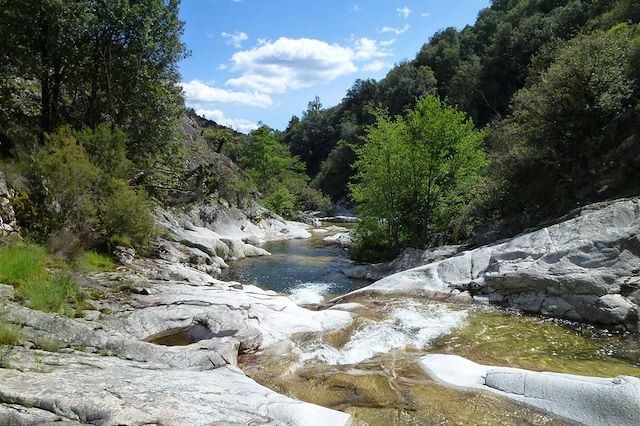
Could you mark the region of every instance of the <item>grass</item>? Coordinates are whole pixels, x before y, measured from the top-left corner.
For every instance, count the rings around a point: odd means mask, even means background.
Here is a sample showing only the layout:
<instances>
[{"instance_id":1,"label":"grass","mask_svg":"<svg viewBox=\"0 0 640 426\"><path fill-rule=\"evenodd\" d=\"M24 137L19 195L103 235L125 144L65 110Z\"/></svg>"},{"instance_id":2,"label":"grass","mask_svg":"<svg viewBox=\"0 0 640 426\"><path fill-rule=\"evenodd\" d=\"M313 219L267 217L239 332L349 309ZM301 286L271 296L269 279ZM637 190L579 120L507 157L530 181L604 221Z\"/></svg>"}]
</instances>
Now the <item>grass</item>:
<instances>
[{"instance_id":1,"label":"grass","mask_svg":"<svg viewBox=\"0 0 640 426\"><path fill-rule=\"evenodd\" d=\"M17 296L30 308L41 311L58 313L69 316L81 316L83 310L93 308L86 302L86 294L79 290L69 273L63 271L52 274L47 269L47 265L56 268L68 268L68 264L50 258L43 247L32 244L26 245L13 245L0 248L0 282L13 285L16 289ZM104 255L88 252L83 257L83 261L87 268L108 268L114 263Z\"/></svg>"},{"instance_id":2,"label":"grass","mask_svg":"<svg viewBox=\"0 0 640 426\"><path fill-rule=\"evenodd\" d=\"M44 248L34 245L14 245L0 248L0 282L13 285L18 285L36 279L41 279L46 277L47 254Z\"/></svg>"},{"instance_id":3,"label":"grass","mask_svg":"<svg viewBox=\"0 0 640 426\"><path fill-rule=\"evenodd\" d=\"M66 273L58 273L51 276L22 283L16 289L16 293L24 299L29 307L39 311L59 313L69 316L80 315L83 310L87 308L86 299L86 295L78 289L76 285L72 280L70 275Z\"/></svg>"},{"instance_id":4,"label":"grass","mask_svg":"<svg viewBox=\"0 0 640 426\"><path fill-rule=\"evenodd\" d=\"M38 349L49 352L56 352L60 350L62 346L58 343L44 338L40 338L33 341L35 349Z\"/></svg>"},{"instance_id":5,"label":"grass","mask_svg":"<svg viewBox=\"0 0 640 426\"><path fill-rule=\"evenodd\" d=\"M0 322L0 346L7 346L11 347L15 346L18 342L20 337L20 333L18 328L13 325L4 322Z\"/></svg>"},{"instance_id":6,"label":"grass","mask_svg":"<svg viewBox=\"0 0 640 426\"><path fill-rule=\"evenodd\" d=\"M77 269L84 272L106 272L115 270L117 266L113 258L101 253L94 251L83 252L77 260Z\"/></svg>"}]
</instances>

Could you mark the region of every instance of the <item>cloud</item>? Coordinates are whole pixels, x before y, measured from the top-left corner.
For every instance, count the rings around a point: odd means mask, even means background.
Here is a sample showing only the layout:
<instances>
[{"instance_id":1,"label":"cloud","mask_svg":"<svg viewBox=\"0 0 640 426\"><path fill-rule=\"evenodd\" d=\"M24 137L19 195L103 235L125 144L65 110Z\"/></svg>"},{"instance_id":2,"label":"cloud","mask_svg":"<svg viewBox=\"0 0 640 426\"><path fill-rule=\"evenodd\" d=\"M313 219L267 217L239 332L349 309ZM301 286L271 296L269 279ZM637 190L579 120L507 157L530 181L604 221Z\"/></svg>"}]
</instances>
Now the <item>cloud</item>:
<instances>
[{"instance_id":1,"label":"cloud","mask_svg":"<svg viewBox=\"0 0 640 426\"><path fill-rule=\"evenodd\" d=\"M356 13L362 10L362 8L356 4L354 4L350 10L352 13Z\"/></svg>"},{"instance_id":2,"label":"cloud","mask_svg":"<svg viewBox=\"0 0 640 426\"><path fill-rule=\"evenodd\" d=\"M203 109L199 109L195 111L197 115L202 116L219 124L225 126L230 127L237 131L244 133L248 133L252 130L258 128L258 124L252 121L246 119L238 118L227 118L222 110L215 109L211 110Z\"/></svg>"},{"instance_id":3,"label":"cloud","mask_svg":"<svg viewBox=\"0 0 640 426\"><path fill-rule=\"evenodd\" d=\"M401 16L405 18L405 19L408 18L411 12L411 10L406 6L405 6L401 8L397 8L396 10L399 16Z\"/></svg>"},{"instance_id":4,"label":"cloud","mask_svg":"<svg viewBox=\"0 0 640 426\"><path fill-rule=\"evenodd\" d=\"M420 15L423 17L428 17L432 15L428 12L425 12Z\"/></svg>"},{"instance_id":5,"label":"cloud","mask_svg":"<svg viewBox=\"0 0 640 426\"><path fill-rule=\"evenodd\" d=\"M226 32L222 32L221 35L224 40L225 44L230 45L236 48L241 48L244 41L248 40L248 36L246 33L237 31L232 34Z\"/></svg>"},{"instance_id":6,"label":"cloud","mask_svg":"<svg viewBox=\"0 0 640 426\"><path fill-rule=\"evenodd\" d=\"M187 102L191 104L198 103L229 103L257 107L264 107L271 106L273 102L272 98L268 95L263 93L234 91L213 87L198 80L193 80L187 83L183 82L178 84L184 91Z\"/></svg>"},{"instance_id":7,"label":"cloud","mask_svg":"<svg viewBox=\"0 0 640 426\"><path fill-rule=\"evenodd\" d=\"M375 40L370 39L365 37L355 40L354 44L355 48L355 53L354 58L357 60L367 61L374 58L379 58L389 56L393 54L388 50L383 48L391 43L387 41L380 42Z\"/></svg>"},{"instance_id":8,"label":"cloud","mask_svg":"<svg viewBox=\"0 0 640 426\"><path fill-rule=\"evenodd\" d=\"M405 24L402 28L397 28L393 27L383 26L381 30L379 31L382 33L387 33L389 32L394 33L397 35L401 34L409 30L410 29L410 25L409 24Z\"/></svg>"},{"instance_id":9,"label":"cloud","mask_svg":"<svg viewBox=\"0 0 640 426\"><path fill-rule=\"evenodd\" d=\"M375 72L379 71L388 66L390 65L380 60L376 60L374 61L369 63L362 67L362 71L369 72Z\"/></svg>"},{"instance_id":10,"label":"cloud","mask_svg":"<svg viewBox=\"0 0 640 426\"><path fill-rule=\"evenodd\" d=\"M291 89L296 89L330 81L340 76L354 72L358 69L353 62L356 53L352 49L335 44L330 44L320 40L307 38L293 39L282 37L275 41L270 41L249 50L237 52L232 56L233 69L243 73L240 77L228 80L227 84L249 90L266 93L284 93Z\"/></svg>"}]
</instances>

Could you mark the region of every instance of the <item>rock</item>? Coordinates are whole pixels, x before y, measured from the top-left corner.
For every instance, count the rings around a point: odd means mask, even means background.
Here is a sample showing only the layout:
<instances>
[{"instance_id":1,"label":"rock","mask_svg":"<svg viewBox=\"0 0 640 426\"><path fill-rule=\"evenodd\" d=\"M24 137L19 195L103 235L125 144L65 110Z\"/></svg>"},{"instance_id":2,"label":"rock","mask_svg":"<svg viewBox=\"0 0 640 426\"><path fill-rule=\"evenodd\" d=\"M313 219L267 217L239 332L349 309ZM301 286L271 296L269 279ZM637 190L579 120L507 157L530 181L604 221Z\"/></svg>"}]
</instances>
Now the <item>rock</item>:
<instances>
[{"instance_id":1,"label":"rock","mask_svg":"<svg viewBox=\"0 0 640 426\"><path fill-rule=\"evenodd\" d=\"M168 369L164 366L152 363L143 363L77 352L69 355L42 352L38 354L45 372L37 371L29 354L19 351L10 361L24 371L0 369L0 415L9 412L21 425L32 419L37 423L54 421L59 418L65 421L106 425L126 425L160 424L166 425L265 424L345 425L351 422L351 415L292 399L278 394L248 378L236 368L227 367L206 371L197 371L186 369Z\"/></svg>"},{"instance_id":2,"label":"rock","mask_svg":"<svg viewBox=\"0 0 640 426\"><path fill-rule=\"evenodd\" d=\"M622 325L634 332L640 331L638 317L639 307L634 279L638 276L640 261L640 198L618 200L592 208L584 208L576 217L500 243L462 252L454 256L388 276L362 289L355 291L337 300L350 299L362 293L404 294L448 299L453 296L457 299L464 294L515 307L533 313L611 326Z\"/></svg>"},{"instance_id":3,"label":"rock","mask_svg":"<svg viewBox=\"0 0 640 426\"><path fill-rule=\"evenodd\" d=\"M88 321L98 321L100 318L100 311L94 310L85 310L83 314L84 319Z\"/></svg>"},{"instance_id":4,"label":"rock","mask_svg":"<svg viewBox=\"0 0 640 426\"><path fill-rule=\"evenodd\" d=\"M299 213L296 218L296 221L304 223L312 227L316 228L321 226L321 223L318 217L322 213L318 211L305 211Z\"/></svg>"},{"instance_id":5,"label":"rock","mask_svg":"<svg viewBox=\"0 0 640 426\"><path fill-rule=\"evenodd\" d=\"M544 410L582 424L597 425L640 425L640 379L626 376L611 378L602 378L543 372L535 372L521 369L481 365L455 355L446 355L435 354L422 357L420 361L425 370L435 379L450 386L491 391L500 395Z\"/></svg>"},{"instance_id":6,"label":"rock","mask_svg":"<svg viewBox=\"0 0 640 426\"><path fill-rule=\"evenodd\" d=\"M135 249L130 247L116 246L113 252L114 256L116 257L120 264L125 265L129 265L133 262L136 253Z\"/></svg>"},{"instance_id":7,"label":"rock","mask_svg":"<svg viewBox=\"0 0 640 426\"><path fill-rule=\"evenodd\" d=\"M333 235L323 238L323 241L340 245L340 246L347 247L351 246L352 242L352 238L349 232L340 232Z\"/></svg>"},{"instance_id":8,"label":"rock","mask_svg":"<svg viewBox=\"0 0 640 426\"><path fill-rule=\"evenodd\" d=\"M12 233L17 230L17 226L15 214L13 207L11 204L11 194L9 190L4 172L0 171L0 235Z\"/></svg>"},{"instance_id":9,"label":"rock","mask_svg":"<svg viewBox=\"0 0 640 426\"><path fill-rule=\"evenodd\" d=\"M448 245L425 250L410 248L404 250L399 257L390 262L368 265L357 265L343 271L345 275L351 278L375 281L392 274L448 258L457 254L463 250L464 246L458 245Z\"/></svg>"}]
</instances>

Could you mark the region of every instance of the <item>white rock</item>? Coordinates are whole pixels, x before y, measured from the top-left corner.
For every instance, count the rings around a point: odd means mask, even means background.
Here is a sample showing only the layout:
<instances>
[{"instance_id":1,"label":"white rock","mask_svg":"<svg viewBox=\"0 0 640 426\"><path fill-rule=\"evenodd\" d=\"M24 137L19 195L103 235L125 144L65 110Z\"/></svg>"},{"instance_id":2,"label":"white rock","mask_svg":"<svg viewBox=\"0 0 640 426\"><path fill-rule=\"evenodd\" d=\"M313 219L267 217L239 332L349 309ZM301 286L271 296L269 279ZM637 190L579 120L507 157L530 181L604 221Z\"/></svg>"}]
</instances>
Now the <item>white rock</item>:
<instances>
[{"instance_id":1,"label":"white rock","mask_svg":"<svg viewBox=\"0 0 640 426\"><path fill-rule=\"evenodd\" d=\"M435 379L445 384L459 388L467 388L487 390L583 424L596 425L640 425L640 379L626 376L611 378L602 378L543 372L537 372L513 368L485 366L455 355L446 355L435 354L422 357L420 361L425 370Z\"/></svg>"}]
</instances>

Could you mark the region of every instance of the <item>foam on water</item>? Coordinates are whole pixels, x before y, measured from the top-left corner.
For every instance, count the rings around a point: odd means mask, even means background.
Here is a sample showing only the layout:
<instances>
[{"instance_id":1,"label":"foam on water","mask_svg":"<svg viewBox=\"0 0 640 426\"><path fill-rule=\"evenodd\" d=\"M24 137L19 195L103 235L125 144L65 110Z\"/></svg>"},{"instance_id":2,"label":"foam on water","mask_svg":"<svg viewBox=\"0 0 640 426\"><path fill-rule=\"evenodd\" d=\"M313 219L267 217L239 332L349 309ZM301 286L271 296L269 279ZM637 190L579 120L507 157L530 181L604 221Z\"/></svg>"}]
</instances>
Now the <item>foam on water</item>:
<instances>
[{"instance_id":1,"label":"foam on water","mask_svg":"<svg viewBox=\"0 0 640 426\"><path fill-rule=\"evenodd\" d=\"M442 304L431 304L425 305L413 303L391 310L386 319L378 322L369 322L354 332L350 339L342 348L338 349L321 342L313 342L303 348L300 357L300 361L317 361L334 365L355 364L391 350L412 347L418 349L424 349L438 336L448 333L454 328L461 325L466 317L468 311L462 310L453 310Z\"/></svg>"},{"instance_id":2,"label":"foam on water","mask_svg":"<svg viewBox=\"0 0 640 426\"><path fill-rule=\"evenodd\" d=\"M315 282L306 282L295 288L291 289L289 297L298 305L320 304L333 285L331 283Z\"/></svg>"}]
</instances>

